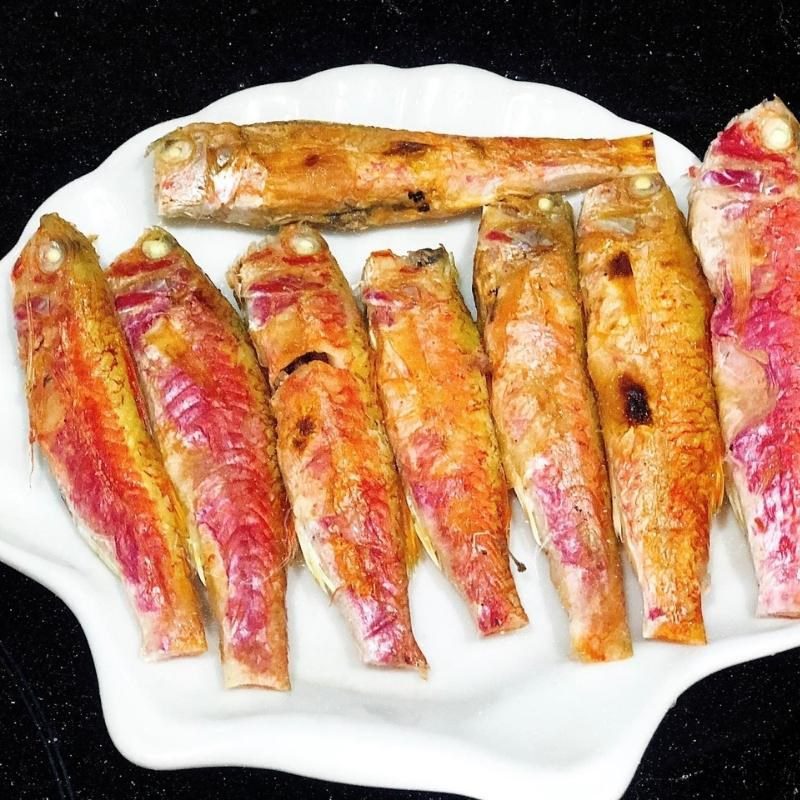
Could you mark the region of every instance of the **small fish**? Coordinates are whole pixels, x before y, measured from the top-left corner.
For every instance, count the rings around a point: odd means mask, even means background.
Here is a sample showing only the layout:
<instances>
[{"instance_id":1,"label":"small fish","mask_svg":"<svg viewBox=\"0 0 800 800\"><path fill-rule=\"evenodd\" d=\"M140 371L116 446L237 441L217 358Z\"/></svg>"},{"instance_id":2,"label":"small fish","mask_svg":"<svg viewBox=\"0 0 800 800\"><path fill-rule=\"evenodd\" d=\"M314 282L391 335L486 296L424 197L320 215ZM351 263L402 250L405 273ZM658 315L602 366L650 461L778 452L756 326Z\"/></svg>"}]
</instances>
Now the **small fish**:
<instances>
[{"instance_id":1,"label":"small fish","mask_svg":"<svg viewBox=\"0 0 800 800\"><path fill-rule=\"evenodd\" d=\"M483 336L490 363L492 408L506 471L535 535L548 557L552 579L568 614L572 651L580 661L603 661L630 657L632 650L626 615L619 551L613 528L607 475L594 397L587 372L582 312L580 304L571 207L556 194L528 198L514 198L483 208L475 261L473 287Z\"/></svg>"},{"instance_id":2,"label":"small fish","mask_svg":"<svg viewBox=\"0 0 800 800\"><path fill-rule=\"evenodd\" d=\"M153 431L173 483L186 511L213 612L220 628L220 646L226 687L255 685L282 690L289 689L285 596L287 563L291 556L293 532L287 524L289 510L277 463L274 424L266 382L241 318L175 239L161 228L146 230L134 247L115 260L107 274L118 314L136 364Z\"/></svg>"},{"instance_id":3,"label":"small fish","mask_svg":"<svg viewBox=\"0 0 800 800\"><path fill-rule=\"evenodd\" d=\"M21 363L25 369L31 443L38 443L80 532L101 558L119 576L129 596L142 631L142 653L148 660L205 652L206 643L201 614L184 551L187 533L182 509L143 419L144 406L136 381L135 368L115 314L112 298L92 245L79 231L55 214L47 214L23 250L12 271L14 307Z\"/></svg>"},{"instance_id":4,"label":"small fish","mask_svg":"<svg viewBox=\"0 0 800 800\"><path fill-rule=\"evenodd\" d=\"M361 293L366 306L370 335L377 352L377 381L388 433L417 533L428 553L466 600L481 635L513 630L527 624L509 567L508 538L510 506L495 433L490 414L485 374L486 361L477 330L458 290L456 267L446 249L413 251L403 258L387 251L373 253L365 265Z\"/></svg>"},{"instance_id":5,"label":"small fish","mask_svg":"<svg viewBox=\"0 0 800 800\"><path fill-rule=\"evenodd\" d=\"M710 523L723 498L723 450L711 377L711 356L708 329L712 302L673 196L660 175L655 174L615 180L587 192L578 226L579 269L588 322L588 366L597 394L609 466L616 529L625 542L644 595L644 637L691 644L706 643L700 594L706 579Z\"/></svg>"},{"instance_id":6,"label":"small fish","mask_svg":"<svg viewBox=\"0 0 800 800\"><path fill-rule=\"evenodd\" d=\"M701 168L695 172L690 198L690 233L716 302L711 322L715 383L726 450L727 490L732 506L747 533L758 582L757 613L761 616L800 617L800 354L800 153L800 125L780 99L764 102L731 121L710 146Z\"/></svg>"},{"instance_id":7,"label":"small fish","mask_svg":"<svg viewBox=\"0 0 800 800\"><path fill-rule=\"evenodd\" d=\"M618 140L592 139L478 138L309 121L292 121L239 126L229 123L197 123L178 128L150 146L155 153L155 186L159 214L165 217L186 217L262 227L296 221L322 224L335 229L359 229L388 224L449 217L471 211L502 196L583 189L616 176L652 171L656 168L652 136L636 136Z\"/></svg>"},{"instance_id":8,"label":"small fish","mask_svg":"<svg viewBox=\"0 0 800 800\"><path fill-rule=\"evenodd\" d=\"M303 225L284 227L255 246L230 269L229 282L248 319L250 334L273 391L272 404L277 421L278 459L294 514L295 528L306 563L319 584L329 593L351 627L365 664L415 668L424 673L428 667L413 635L408 602L408 564L412 559L412 533L375 391L375 371L365 327L351 290L323 239L313 230Z\"/></svg>"}]
</instances>

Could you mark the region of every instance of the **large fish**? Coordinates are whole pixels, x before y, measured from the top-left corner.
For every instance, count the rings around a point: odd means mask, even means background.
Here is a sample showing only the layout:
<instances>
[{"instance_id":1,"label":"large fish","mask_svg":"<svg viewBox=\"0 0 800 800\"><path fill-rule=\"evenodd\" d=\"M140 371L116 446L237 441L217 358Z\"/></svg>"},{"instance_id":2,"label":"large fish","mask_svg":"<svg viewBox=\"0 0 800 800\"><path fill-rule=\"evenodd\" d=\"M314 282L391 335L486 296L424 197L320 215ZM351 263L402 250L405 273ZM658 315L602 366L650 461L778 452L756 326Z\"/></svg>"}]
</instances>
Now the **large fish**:
<instances>
[{"instance_id":1,"label":"large fish","mask_svg":"<svg viewBox=\"0 0 800 800\"><path fill-rule=\"evenodd\" d=\"M588 365L597 394L608 459L616 525L625 542L642 590L644 605L644 637L697 644L706 642L700 595L706 578L711 518L722 501L724 485L722 463L723 451L711 378L711 356L708 329L712 301L673 196L660 175L655 174L615 180L588 191L579 220L578 243L581 280L588 318Z\"/></svg>"},{"instance_id":2,"label":"large fish","mask_svg":"<svg viewBox=\"0 0 800 800\"><path fill-rule=\"evenodd\" d=\"M13 268L14 310L19 341L19 355L25 370L31 442L38 444L81 533L106 564L120 576L142 629L144 657L155 659L203 652L207 648L202 619L185 554L186 526L181 507L142 416L144 408L136 381L135 370L114 310L113 301L91 243L58 215L48 214L25 247Z\"/></svg>"},{"instance_id":3,"label":"large fish","mask_svg":"<svg viewBox=\"0 0 800 800\"><path fill-rule=\"evenodd\" d=\"M274 425L266 382L240 317L174 238L160 228L147 230L133 248L120 256L107 273L118 313L132 352L149 410L151 426L197 542L212 609L220 627L221 654L226 686L257 685L278 689L289 689L285 600L287 562L291 552L291 526L287 527L288 507L277 463Z\"/></svg>"},{"instance_id":4,"label":"large fish","mask_svg":"<svg viewBox=\"0 0 800 800\"><path fill-rule=\"evenodd\" d=\"M552 579L568 614L572 652L581 660L598 661L625 658L631 655L618 545L613 528L607 475L594 398L587 373L582 312L580 304L571 207L555 194L528 198L512 198L483 210L475 259L474 292L485 345L490 362L492 407L506 472L536 536L548 557Z\"/></svg>"},{"instance_id":5,"label":"large fish","mask_svg":"<svg viewBox=\"0 0 800 800\"><path fill-rule=\"evenodd\" d=\"M278 430L278 458L294 514L296 532L309 569L342 612L350 626L365 664L415 668L424 672L428 665L413 636L408 603L408 564L413 536L374 388L374 367L364 324L351 290L322 237L306 226L286 226L256 245L230 269L229 282L246 314L252 339L273 389L273 404Z\"/></svg>"},{"instance_id":6,"label":"large fish","mask_svg":"<svg viewBox=\"0 0 800 800\"><path fill-rule=\"evenodd\" d=\"M319 122L295 121L236 126L230 123L196 123L174 130L155 143L155 185L159 213L166 217L190 217L262 227L294 221L306 221L343 229L359 229L380 225L448 217L474 210L505 195L582 189L616 176L656 169L652 136L637 136L618 140L590 139L478 138Z\"/></svg>"},{"instance_id":7,"label":"large fish","mask_svg":"<svg viewBox=\"0 0 800 800\"><path fill-rule=\"evenodd\" d=\"M466 600L479 631L484 635L520 628L528 621L521 607L509 566L508 535L510 512L507 489L490 412L485 374L486 360L477 331L458 290L456 269L450 254L442 249L417 251L401 257L387 251L373 253L364 268L362 292L377 359L377 380L388 432L418 536L433 559Z\"/></svg>"},{"instance_id":8,"label":"large fish","mask_svg":"<svg viewBox=\"0 0 800 800\"><path fill-rule=\"evenodd\" d=\"M758 580L758 615L800 617L800 353L800 125L781 101L776 99L762 103L733 120L711 145L701 168L697 171L690 199L690 225L692 238L717 303L711 321L715 382L726 449L727 490L733 507L747 533Z\"/></svg>"}]
</instances>

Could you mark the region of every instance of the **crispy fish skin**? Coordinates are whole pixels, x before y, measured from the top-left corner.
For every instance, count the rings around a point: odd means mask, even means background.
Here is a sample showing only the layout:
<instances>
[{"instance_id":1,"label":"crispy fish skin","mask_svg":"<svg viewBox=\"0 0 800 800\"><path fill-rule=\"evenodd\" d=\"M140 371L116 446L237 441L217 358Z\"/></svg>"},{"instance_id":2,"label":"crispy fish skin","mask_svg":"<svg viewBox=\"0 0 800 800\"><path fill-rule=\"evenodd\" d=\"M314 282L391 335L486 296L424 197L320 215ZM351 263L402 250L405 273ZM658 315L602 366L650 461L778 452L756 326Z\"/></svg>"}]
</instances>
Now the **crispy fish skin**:
<instances>
[{"instance_id":1,"label":"crispy fish skin","mask_svg":"<svg viewBox=\"0 0 800 800\"><path fill-rule=\"evenodd\" d=\"M105 563L120 576L142 629L142 654L150 660L205 652L206 643L201 614L184 551L186 527L182 509L142 417L143 406L136 381L135 370L114 311L112 299L91 243L72 226L55 214L47 214L23 250L12 272L14 307L21 363L25 367L31 443L38 443L79 530Z\"/></svg>"},{"instance_id":2,"label":"crispy fish skin","mask_svg":"<svg viewBox=\"0 0 800 800\"><path fill-rule=\"evenodd\" d=\"M474 322L467 311L457 285L457 272L451 256L442 248L435 250L420 250L401 257L387 251L372 253L363 271L362 289L371 339L376 348L377 382L387 429L418 536L433 559L466 600L481 635L513 630L528 624L509 567L508 538L510 515L508 492L490 412L485 374L486 360Z\"/></svg>"},{"instance_id":3,"label":"crispy fish skin","mask_svg":"<svg viewBox=\"0 0 800 800\"><path fill-rule=\"evenodd\" d=\"M229 123L195 123L175 130L152 145L155 155L155 188L159 214L165 217L187 217L263 227L300 220L350 230L389 224L448 217L469 212L504 195L583 189L616 176L655 170L655 160L652 136L640 136L614 140L588 139L478 138L309 121L292 121L239 126Z\"/></svg>"},{"instance_id":4,"label":"crispy fish skin","mask_svg":"<svg viewBox=\"0 0 800 800\"><path fill-rule=\"evenodd\" d=\"M220 628L220 647L226 687L250 685L289 690L288 655L285 600L287 563L290 557L293 532L287 524L289 510L277 463L275 430L266 382L241 318L183 248L165 231L156 227L145 232L132 248L117 258L107 273L119 317L135 361L154 436L164 457L166 468L186 509L189 527L197 544L213 612Z\"/></svg>"},{"instance_id":5,"label":"crispy fish skin","mask_svg":"<svg viewBox=\"0 0 800 800\"><path fill-rule=\"evenodd\" d=\"M588 191L579 220L578 243L581 285L588 316L588 366L596 390L609 467L616 528L626 544L644 595L644 637L693 644L706 642L700 597L707 569L710 522L723 496L722 446L711 379L711 358L708 328L712 302L673 195L659 174L613 181Z\"/></svg>"},{"instance_id":6,"label":"crispy fish skin","mask_svg":"<svg viewBox=\"0 0 800 800\"><path fill-rule=\"evenodd\" d=\"M331 596L350 626L366 665L415 668L424 673L428 666L412 632L408 600L409 523L375 391L374 367L363 322L351 290L321 235L303 225L285 227L250 250L229 272L229 282L248 319L250 334L273 389L272 403L278 430L278 458L295 519L295 527L306 563L317 581Z\"/></svg>"},{"instance_id":7,"label":"crispy fish skin","mask_svg":"<svg viewBox=\"0 0 800 800\"><path fill-rule=\"evenodd\" d=\"M473 287L483 337L490 363L492 408L506 471L535 534L549 560L551 577L569 617L571 650L580 661L602 661L626 658L632 654L626 611L618 546L612 523L608 481L594 397L587 372L582 311L580 304L571 207L557 195L544 195L528 198L512 198L483 209L475 260Z\"/></svg>"},{"instance_id":8,"label":"crispy fish skin","mask_svg":"<svg viewBox=\"0 0 800 800\"><path fill-rule=\"evenodd\" d=\"M715 383L726 450L727 491L733 507L747 533L758 582L758 615L800 617L800 375L796 369L800 359L800 289L797 254L800 249L800 125L780 99L764 102L731 121L710 146L690 193L690 228L693 241L716 302L711 324Z\"/></svg>"}]
</instances>

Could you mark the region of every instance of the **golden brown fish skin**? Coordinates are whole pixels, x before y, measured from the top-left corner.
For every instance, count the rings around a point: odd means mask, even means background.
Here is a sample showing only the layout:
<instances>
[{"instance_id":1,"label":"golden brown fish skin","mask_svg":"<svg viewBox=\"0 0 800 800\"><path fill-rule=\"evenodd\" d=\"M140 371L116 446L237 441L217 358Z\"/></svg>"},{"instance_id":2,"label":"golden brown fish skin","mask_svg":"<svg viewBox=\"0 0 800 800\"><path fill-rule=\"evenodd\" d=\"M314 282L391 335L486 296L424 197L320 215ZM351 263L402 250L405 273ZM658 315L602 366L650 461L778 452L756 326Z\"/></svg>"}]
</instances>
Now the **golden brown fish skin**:
<instances>
[{"instance_id":1,"label":"golden brown fish skin","mask_svg":"<svg viewBox=\"0 0 800 800\"><path fill-rule=\"evenodd\" d=\"M479 138L310 121L292 121L239 126L229 123L196 123L175 130L152 145L155 155L155 187L159 213L165 217L186 217L260 227L299 221L352 230L384 225L450 217L472 211L502 196L583 189L617 176L654 171L655 159L652 136L639 136L622 139L541 139L513 137Z\"/></svg>"},{"instance_id":2,"label":"golden brown fish skin","mask_svg":"<svg viewBox=\"0 0 800 800\"><path fill-rule=\"evenodd\" d=\"M132 361L114 311L112 299L92 245L79 231L55 214L47 214L23 250L12 272L20 360L25 368L31 443L38 444L80 531L105 563L119 574L141 626L143 655L150 660L205 652L206 644L201 614L184 552L186 529L182 509L142 417L143 406Z\"/></svg>"},{"instance_id":3,"label":"golden brown fish skin","mask_svg":"<svg viewBox=\"0 0 800 800\"><path fill-rule=\"evenodd\" d=\"M220 629L220 650L226 687L259 686L280 690L289 690L287 627L285 601L287 564L291 557L294 536L276 454L276 436L267 385L241 317L171 235L158 227L146 231L132 248L117 258L107 273L118 315L135 361L148 408L151 427L188 518L189 528L195 538L211 606Z\"/></svg>"},{"instance_id":4,"label":"golden brown fish skin","mask_svg":"<svg viewBox=\"0 0 800 800\"><path fill-rule=\"evenodd\" d=\"M278 458L292 508L299 541L309 569L346 618L366 664L427 670L427 663L413 636L408 601L408 566L413 536L375 390L374 364L363 321L351 291L323 238L309 227L296 225L285 227L252 248L229 272L229 282L247 317L251 338L274 391L272 401L278 432Z\"/></svg>"},{"instance_id":5,"label":"golden brown fish skin","mask_svg":"<svg viewBox=\"0 0 800 800\"><path fill-rule=\"evenodd\" d=\"M571 648L575 657L586 662L628 658L632 652L627 620L618 546L613 528L607 475L594 397L586 368L583 320L579 294L571 207L556 194L528 198L512 198L483 209L475 260L474 292L485 345L490 362L492 408L506 472L548 558L551 577L569 617Z\"/></svg>"},{"instance_id":6,"label":"golden brown fish skin","mask_svg":"<svg viewBox=\"0 0 800 800\"><path fill-rule=\"evenodd\" d=\"M610 471L616 528L625 541L644 595L644 637L694 644L706 641L700 595L706 577L710 523L723 498L723 449L712 386L709 329L711 298L688 238L683 218L661 175L615 180L587 192L579 222L579 258L581 284L587 312L589 369L597 394Z\"/></svg>"},{"instance_id":7,"label":"golden brown fish skin","mask_svg":"<svg viewBox=\"0 0 800 800\"><path fill-rule=\"evenodd\" d=\"M388 251L374 252L365 265L361 292L367 311L370 336L376 348L377 381L387 429L417 533L435 561L468 603L479 632L485 635L517 629L527 623L509 567L508 538L510 507L488 400L485 374L486 360L476 327L460 295L453 258L442 248L435 250L420 250L402 257Z\"/></svg>"}]
</instances>

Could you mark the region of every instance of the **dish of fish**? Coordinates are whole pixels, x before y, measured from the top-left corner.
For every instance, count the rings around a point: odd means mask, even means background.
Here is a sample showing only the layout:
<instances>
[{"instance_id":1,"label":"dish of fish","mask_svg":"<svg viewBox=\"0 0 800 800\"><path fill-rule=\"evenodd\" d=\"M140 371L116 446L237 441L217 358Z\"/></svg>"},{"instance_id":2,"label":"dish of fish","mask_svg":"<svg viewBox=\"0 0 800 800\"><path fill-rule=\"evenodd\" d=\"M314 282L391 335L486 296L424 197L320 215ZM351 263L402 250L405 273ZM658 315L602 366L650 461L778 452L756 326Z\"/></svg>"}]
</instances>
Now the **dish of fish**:
<instances>
[{"instance_id":1,"label":"dish of fish","mask_svg":"<svg viewBox=\"0 0 800 800\"><path fill-rule=\"evenodd\" d=\"M754 110L723 132L703 166L679 144L563 91L451 66L405 71L371 66L336 70L299 83L246 90L183 120L166 121L126 143L97 170L46 200L1 266L16 282L7 304L5 437L0 558L55 590L77 614L93 650L108 729L124 755L152 767L250 764L364 784L457 792L488 800L543 794L619 797L661 715L684 687L721 666L800 644L791 523L792 461L765 464L765 452L790 453L791 375L791 298L781 293L791 266L782 247L792 234L798 124L778 103ZM656 511L677 496L679 514L660 518L630 502L647 489ZM654 280L654 225L672 271ZM646 204L603 194L614 185L640 187ZM524 363L556 364L544 385L525 376ZM658 357L622 358L646 339ZM749 235L748 260L722 262ZM735 511L720 505L723 471ZM694 184L688 232L680 218ZM735 390L742 377L758 388L746 397ZM687 343L673 353L658 337ZM769 220L775 241L757 232ZM716 430L714 395L723 410Z\"/></svg>"}]
</instances>

